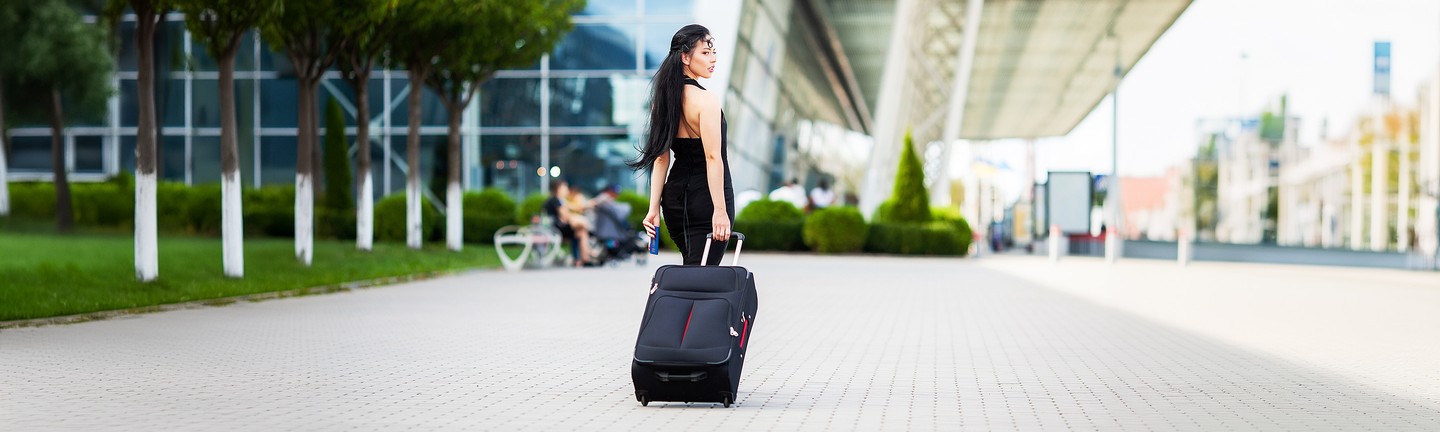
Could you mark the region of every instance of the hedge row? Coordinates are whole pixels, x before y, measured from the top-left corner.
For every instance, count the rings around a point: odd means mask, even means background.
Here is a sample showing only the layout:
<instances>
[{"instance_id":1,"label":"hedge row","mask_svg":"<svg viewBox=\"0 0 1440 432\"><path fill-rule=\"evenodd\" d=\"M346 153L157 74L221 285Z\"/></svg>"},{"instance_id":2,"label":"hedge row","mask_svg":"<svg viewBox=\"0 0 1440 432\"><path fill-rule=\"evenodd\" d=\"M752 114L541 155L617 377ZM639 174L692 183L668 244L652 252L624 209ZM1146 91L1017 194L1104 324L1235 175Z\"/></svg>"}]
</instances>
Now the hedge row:
<instances>
[{"instance_id":1,"label":"hedge row","mask_svg":"<svg viewBox=\"0 0 1440 432\"><path fill-rule=\"evenodd\" d=\"M970 225L953 210L933 210L930 223L902 223L886 220L889 204L878 211L874 222L867 224L859 210L849 207L824 208L806 216L789 202L762 200L750 203L736 218L734 230L747 234L747 250L794 251L812 250L823 253L867 252L901 254L964 255L972 240ZM165 231L218 236L221 226L221 194L219 185L186 186L178 183L162 182L157 185L157 215L159 228ZM463 194L465 242L488 243L496 230L507 225L532 223L532 217L540 213L547 195L535 194L518 204L502 190L491 189ZM128 229L133 228L134 205L133 181L127 176L119 176L103 183L71 183L72 201L77 226ZM276 186L242 189L245 234L255 236L291 237L294 233L294 186ZM48 221L54 219L55 197L52 183L11 183L10 188L13 216ZM405 194L391 194L375 204L375 235L379 241L405 242ZM316 206L316 235L323 238L354 239L355 211ZM427 241L443 240L445 224L436 209L427 201L422 207L423 235ZM631 205L629 222L638 228L648 208L648 197L626 191L616 199ZM662 220L661 237L666 249L675 247Z\"/></svg>"}]
</instances>

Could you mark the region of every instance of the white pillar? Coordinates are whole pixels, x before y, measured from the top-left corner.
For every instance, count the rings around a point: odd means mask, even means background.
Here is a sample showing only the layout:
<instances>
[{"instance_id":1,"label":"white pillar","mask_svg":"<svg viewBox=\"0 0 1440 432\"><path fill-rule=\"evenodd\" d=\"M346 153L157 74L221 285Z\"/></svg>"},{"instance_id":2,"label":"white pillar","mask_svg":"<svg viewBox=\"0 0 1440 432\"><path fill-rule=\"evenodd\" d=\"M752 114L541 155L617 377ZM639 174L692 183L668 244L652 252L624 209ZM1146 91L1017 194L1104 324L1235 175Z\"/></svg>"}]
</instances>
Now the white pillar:
<instances>
[{"instance_id":1,"label":"white pillar","mask_svg":"<svg viewBox=\"0 0 1440 432\"><path fill-rule=\"evenodd\" d=\"M1420 128L1420 165L1419 169L1420 197L1417 203L1417 215L1416 228L1421 253L1430 258L1432 268L1440 245L1440 216L1436 213L1440 205L1440 70L1432 77L1421 106L1422 118Z\"/></svg>"},{"instance_id":2,"label":"white pillar","mask_svg":"<svg viewBox=\"0 0 1440 432\"><path fill-rule=\"evenodd\" d=\"M1365 213L1363 204L1365 200L1363 176L1363 167L1360 162L1364 149L1359 147L1357 143L1352 143L1352 150L1350 167L1351 193L1351 200L1349 212L1350 229L1348 242L1351 249L1356 250L1363 249L1364 232L1363 232Z\"/></svg>"},{"instance_id":3,"label":"white pillar","mask_svg":"<svg viewBox=\"0 0 1440 432\"><path fill-rule=\"evenodd\" d=\"M1112 105L1112 170L1111 179L1107 193L1107 206L1109 210L1107 225L1105 256L1107 262L1114 263L1122 256L1123 240L1122 241L1123 212L1121 204L1121 181L1118 168L1118 88L1123 77L1120 55L1120 43L1118 37L1111 33L1110 38L1115 44L1116 58L1114 69L1114 86L1111 93Z\"/></svg>"},{"instance_id":4,"label":"white pillar","mask_svg":"<svg viewBox=\"0 0 1440 432\"><path fill-rule=\"evenodd\" d=\"M889 197L893 183L904 128L899 123L908 97L907 86L911 32L915 26L913 20L918 0L897 0L886 57L876 109L876 119L873 134L873 144L860 197L860 210L867 216L871 215L879 205Z\"/></svg>"},{"instance_id":5,"label":"white pillar","mask_svg":"<svg viewBox=\"0 0 1440 432\"><path fill-rule=\"evenodd\" d=\"M1413 148L1410 136L1410 126L1408 117L1397 137L1397 142L1399 151L1398 182L1396 224L1397 251L1407 252L1409 248L1410 230L1409 207L1410 209L1411 180L1412 170L1410 158Z\"/></svg>"},{"instance_id":6,"label":"white pillar","mask_svg":"<svg viewBox=\"0 0 1440 432\"><path fill-rule=\"evenodd\" d=\"M1369 229L1369 248L1373 251L1382 251L1386 249L1389 239L1388 232L1388 222L1386 201L1389 196L1388 189L1388 156L1390 145L1390 137L1384 123L1383 115L1376 115L1375 120L1375 133L1371 148L1371 169L1370 184L1371 182Z\"/></svg>"},{"instance_id":7,"label":"white pillar","mask_svg":"<svg viewBox=\"0 0 1440 432\"><path fill-rule=\"evenodd\" d=\"M968 98L968 86L971 78L983 5L983 0L968 0L964 12L965 21L961 47L956 59L955 72L941 140L942 151L940 161L932 175L935 180L930 190L931 197L930 201L933 206L948 206L952 201L949 184L950 176L949 170L953 150L962 128L965 103Z\"/></svg>"}]
</instances>

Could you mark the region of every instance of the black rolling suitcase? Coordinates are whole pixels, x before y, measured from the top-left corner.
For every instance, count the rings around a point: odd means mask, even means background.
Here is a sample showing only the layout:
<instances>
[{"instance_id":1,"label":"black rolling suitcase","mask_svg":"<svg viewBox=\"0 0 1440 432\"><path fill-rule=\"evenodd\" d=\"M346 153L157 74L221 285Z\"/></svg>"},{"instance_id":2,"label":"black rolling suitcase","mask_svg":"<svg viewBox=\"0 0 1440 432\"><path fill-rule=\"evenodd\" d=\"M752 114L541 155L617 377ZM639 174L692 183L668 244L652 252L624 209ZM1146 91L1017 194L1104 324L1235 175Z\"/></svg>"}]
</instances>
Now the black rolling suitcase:
<instances>
[{"instance_id":1,"label":"black rolling suitcase","mask_svg":"<svg viewBox=\"0 0 1440 432\"><path fill-rule=\"evenodd\" d=\"M709 256L702 257L700 266L665 265L655 272L637 340L632 367L632 375L637 400L644 406L652 401L717 402L727 407L735 402L749 336L753 329L758 300L753 276L747 269L738 266L738 257L744 241L744 234L732 233L738 241L732 266L703 266ZM710 236L704 248L707 256L710 248Z\"/></svg>"}]
</instances>

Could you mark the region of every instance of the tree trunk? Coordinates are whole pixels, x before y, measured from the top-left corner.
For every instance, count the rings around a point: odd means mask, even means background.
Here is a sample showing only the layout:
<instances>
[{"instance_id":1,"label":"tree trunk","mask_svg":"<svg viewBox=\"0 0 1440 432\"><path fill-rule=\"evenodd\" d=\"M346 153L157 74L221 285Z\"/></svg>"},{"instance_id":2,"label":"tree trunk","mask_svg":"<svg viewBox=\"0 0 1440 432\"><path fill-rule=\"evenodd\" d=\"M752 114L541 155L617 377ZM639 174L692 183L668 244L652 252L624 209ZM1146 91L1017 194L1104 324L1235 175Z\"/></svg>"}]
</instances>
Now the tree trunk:
<instances>
[{"instance_id":1,"label":"tree trunk","mask_svg":"<svg viewBox=\"0 0 1440 432\"><path fill-rule=\"evenodd\" d=\"M137 22L135 44L137 55L137 88L138 122L136 146L135 211L135 234L134 247L136 279L142 282L154 281L158 276L158 268L156 148L156 115L154 97L154 76L153 45L157 14L156 10L137 8Z\"/></svg>"},{"instance_id":2,"label":"tree trunk","mask_svg":"<svg viewBox=\"0 0 1440 432\"><path fill-rule=\"evenodd\" d=\"M64 126L62 97L58 89L52 88L51 112L50 114L52 142L52 165L54 185L56 196L56 217L58 231L64 233L70 232L73 225L73 215L67 174L68 170L65 165Z\"/></svg>"},{"instance_id":3,"label":"tree trunk","mask_svg":"<svg viewBox=\"0 0 1440 432\"><path fill-rule=\"evenodd\" d=\"M357 135L356 143L358 162L357 160L359 178L357 183L360 187L357 196L357 250L368 251L373 248L373 186L371 176L371 170L369 134L370 116L368 101L368 83L369 75L368 67L363 74L355 78L352 82L355 91L356 107Z\"/></svg>"},{"instance_id":4,"label":"tree trunk","mask_svg":"<svg viewBox=\"0 0 1440 432\"><path fill-rule=\"evenodd\" d=\"M448 179L446 203L447 211L447 246L453 251L461 251L463 246L462 192L460 183L461 175L460 157L461 153L460 128L464 107L458 103L451 103L449 107L448 132Z\"/></svg>"},{"instance_id":5,"label":"tree trunk","mask_svg":"<svg viewBox=\"0 0 1440 432\"><path fill-rule=\"evenodd\" d=\"M314 166L312 157L315 137L316 117L314 100L315 96L316 80L303 76L298 78L298 120L296 177L295 210L295 250L296 258L307 267L311 264L313 253L314 197Z\"/></svg>"},{"instance_id":6,"label":"tree trunk","mask_svg":"<svg viewBox=\"0 0 1440 432\"><path fill-rule=\"evenodd\" d=\"M10 209L8 189L8 138L6 131L4 120L4 116L3 103L0 103L0 216L8 216L10 213ZM3 92L3 74L0 74L0 101L4 101Z\"/></svg>"},{"instance_id":7,"label":"tree trunk","mask_svg":"<svg viewBox=\"0 0 1440 432\"><path fill-rule=\"evenodd\" d=\"M243 248L243 230L241 192L241 179L238 166L237 123L235 108L234 81L235 43L231 43L229 48L219 55L218 61L219 71L219 93L221 116L222 214L222 232L224 272L227 277L242 278L244 273Z\"/></svg>"},{"instance_id":8,"label":"tree trunk","mask_svg":"<svg viewBox=\"0 0 1440 432\"><path fill-rule=\"evenodd\" d=\"M408 171L406 187L407 199L407 245L413 249L421 248L423 237L421 230L422 222L422 216L421 207L422 203L420 178L419 155L420 140L419 131L421 119L421 96L428 73L427 69L412 66L408 71L410 86L407 146L406 153Z\"/></svg>"}]
</instances>

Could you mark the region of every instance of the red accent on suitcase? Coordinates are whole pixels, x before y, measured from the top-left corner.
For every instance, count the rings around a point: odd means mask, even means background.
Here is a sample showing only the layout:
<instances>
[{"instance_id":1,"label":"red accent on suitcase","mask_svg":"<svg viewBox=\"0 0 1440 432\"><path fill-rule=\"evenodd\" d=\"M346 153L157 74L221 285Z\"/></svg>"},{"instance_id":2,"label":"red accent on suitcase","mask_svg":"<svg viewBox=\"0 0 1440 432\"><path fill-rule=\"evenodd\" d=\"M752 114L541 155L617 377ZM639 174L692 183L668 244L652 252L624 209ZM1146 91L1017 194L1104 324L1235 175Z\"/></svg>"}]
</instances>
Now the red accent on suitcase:
<instances>
[{"instance_id":1,"label":"red accent on suitcase","mask_svg":"<svg viewBox=\"0 0 1440 432\"><path fill-rule=\"evenodd\" d=\"M748 335L748 331L749 321L742 319L743 326L742 327L742 331L741 338L739 343L739 347L743 349Z\"/></svg>"},{"instance_id":2,"label":"red accent on suitcase","mask_svg":"<svg viewBox=\"0 0 1440 432\"><path fill-rule=\"evenodd\" d=\"M692 307L687 317L687 321L684 328L682 331L681 345L683 346L683 341L685 337L688 333L688 328L693 317L694 306L692 302Z\"/></svg>"}]
</instances>

